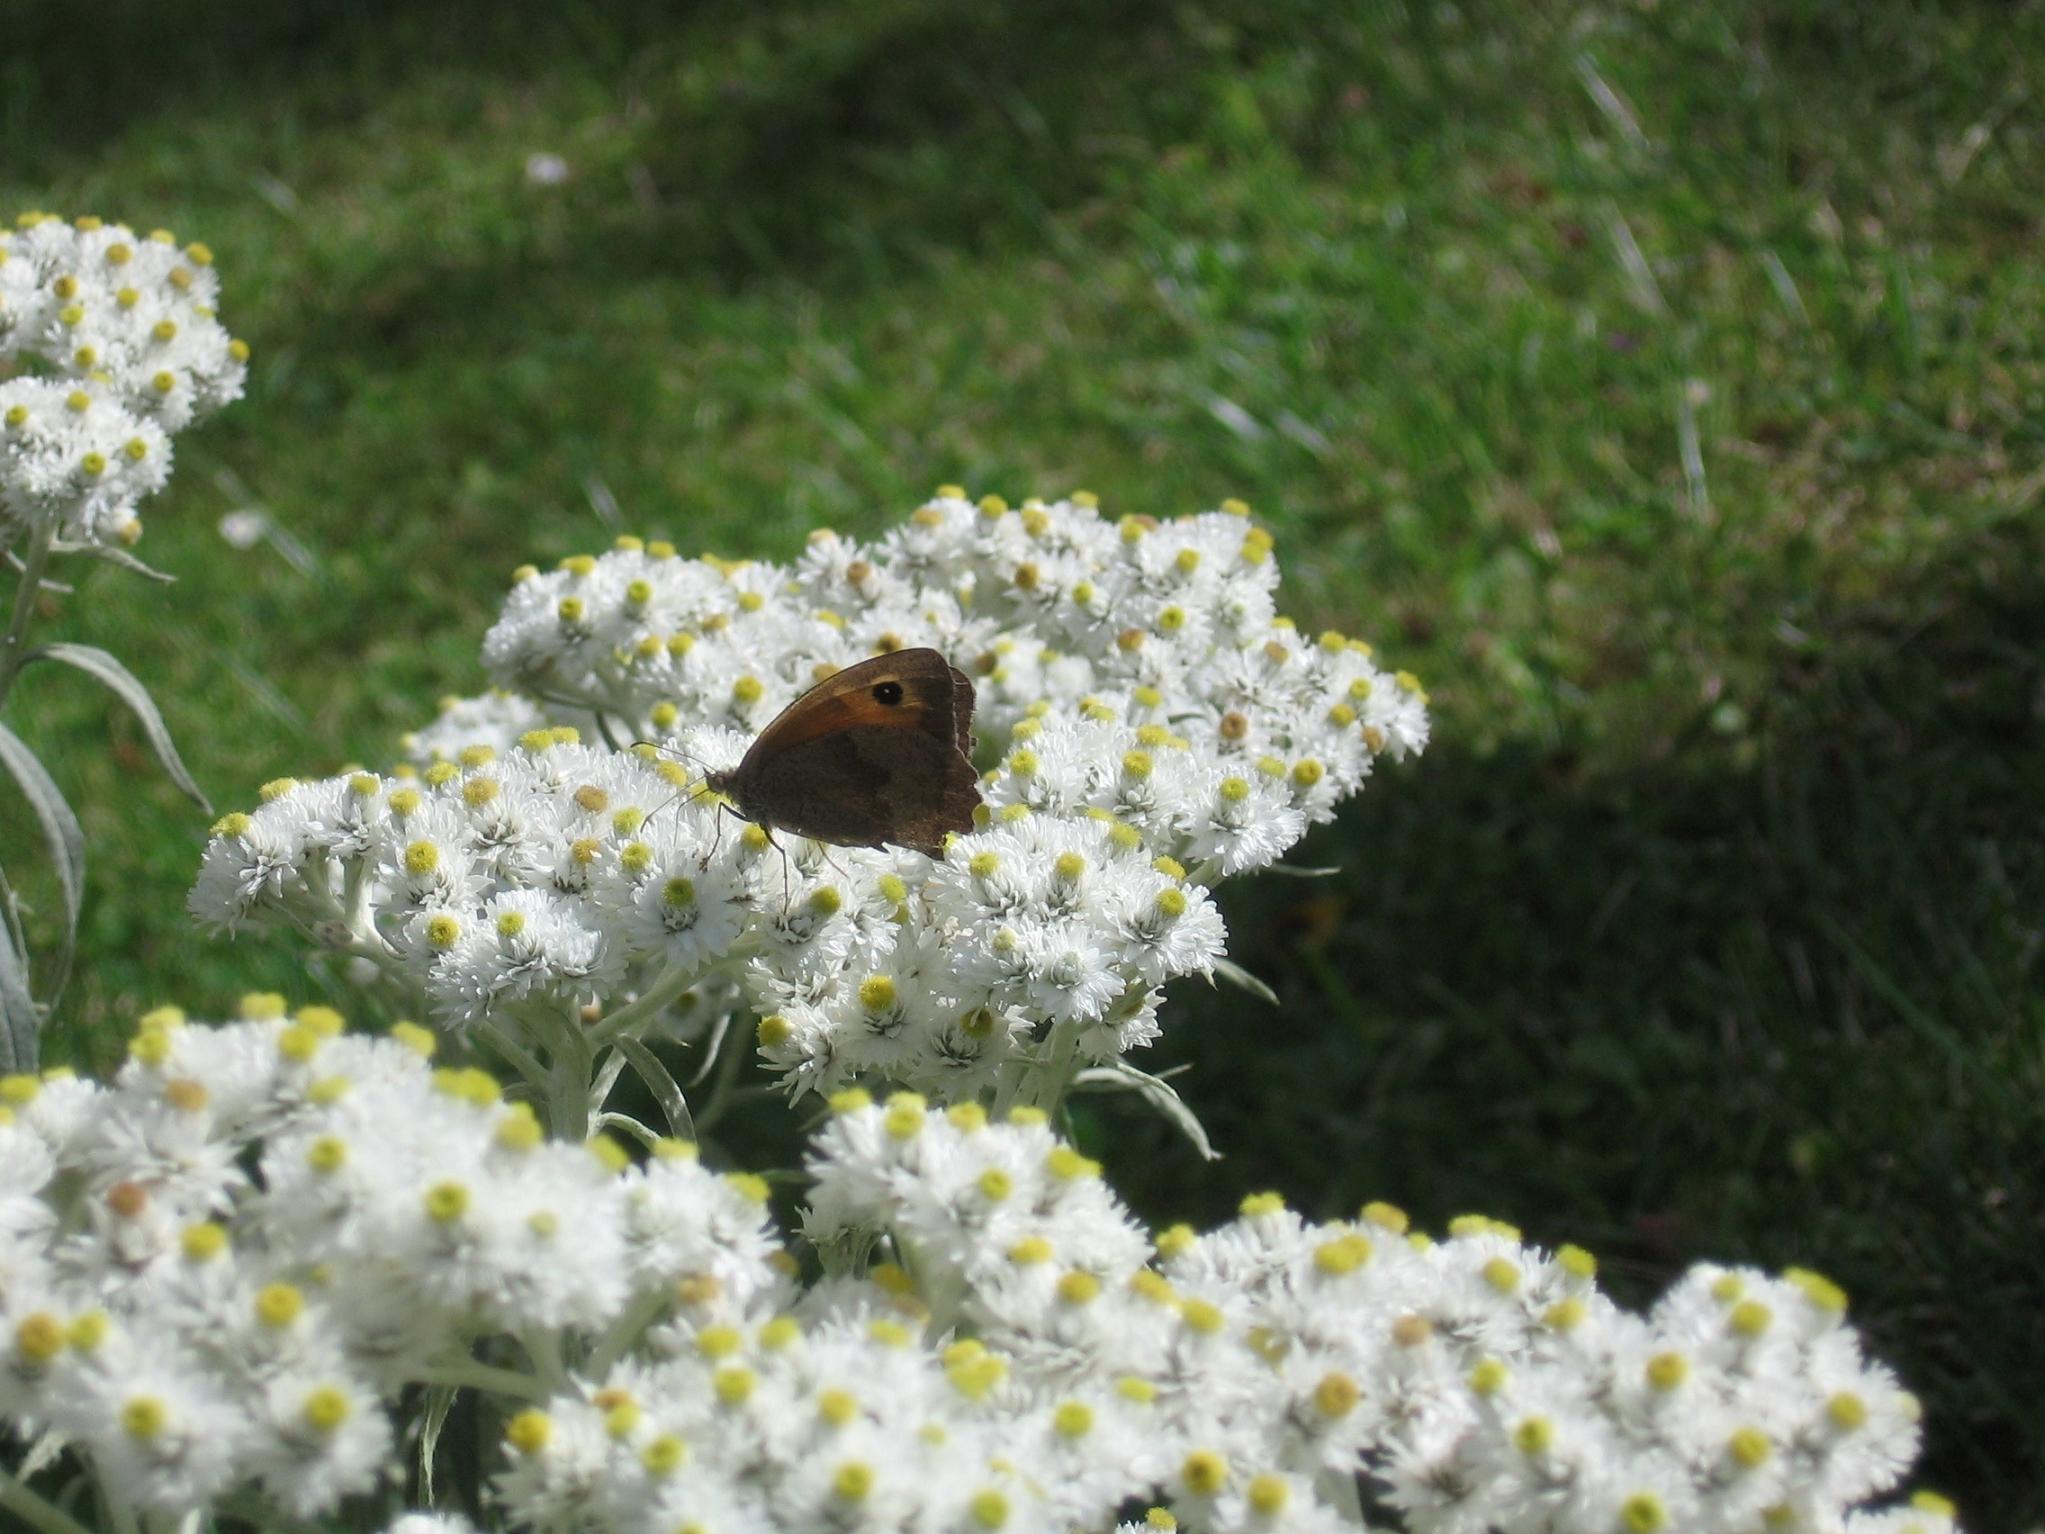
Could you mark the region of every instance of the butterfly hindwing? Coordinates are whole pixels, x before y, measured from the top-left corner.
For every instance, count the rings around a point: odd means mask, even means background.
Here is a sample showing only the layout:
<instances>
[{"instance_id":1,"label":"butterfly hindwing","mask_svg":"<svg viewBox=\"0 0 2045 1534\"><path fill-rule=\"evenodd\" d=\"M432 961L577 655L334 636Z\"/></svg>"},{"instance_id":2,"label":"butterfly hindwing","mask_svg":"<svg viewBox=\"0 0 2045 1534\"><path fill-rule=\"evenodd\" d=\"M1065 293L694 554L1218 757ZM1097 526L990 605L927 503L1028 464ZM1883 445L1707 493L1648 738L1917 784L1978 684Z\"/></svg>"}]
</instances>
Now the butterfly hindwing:
<instances>
[{"instance_id":1,"label":"butterfly hindwing","mask_svg":"<svg viewBox=\"0 0 2045 1534\"><path fill-rule=\"evenodd\" d=\"M736 772L715 777L712 785L729 792L747 819L839 845L903 845L936 854L948 832L968 833L980 796L972 763L974 692L970 680L933 649L922 648L875 657L837 672L794 701L756 738Z\"/></svg>"},{"instance_id":2,"label":"butterfly hindwing","mask_svg":"<svg viewBox=\"0 0 2045 1534\"><path fill-rule=\"evenodd\" d=\"M889 841L937 855L947 832L970 833L973 809L979 802L976 774L950 741L888 727L858 725L819 735L784 748L764 760L744 789L740 808L765 824L836 845L876 846Z\"/></svg>"}]
</instances>

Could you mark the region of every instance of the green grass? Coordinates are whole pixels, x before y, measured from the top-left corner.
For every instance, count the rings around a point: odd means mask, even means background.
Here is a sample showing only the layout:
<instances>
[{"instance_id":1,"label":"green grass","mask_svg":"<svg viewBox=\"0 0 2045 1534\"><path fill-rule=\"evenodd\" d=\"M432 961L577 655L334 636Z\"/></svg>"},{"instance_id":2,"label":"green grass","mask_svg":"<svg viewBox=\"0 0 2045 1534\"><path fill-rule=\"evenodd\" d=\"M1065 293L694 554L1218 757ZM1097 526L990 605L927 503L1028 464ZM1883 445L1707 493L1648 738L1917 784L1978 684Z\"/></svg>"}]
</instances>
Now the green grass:
<instances>
[{"instance_id":1,"label":"green grass","mask_svg":"<svg viewBox=\"0 0 2045 1534\"><path fill-rule=\"evenodd\" d=\"M1322 1213L1388 1195L1432 1222L1473 1206L1600 1249L1620 1288L1641 1296L1694 1256L1820 1266L1856 1294L1860 1320L1931 1405L1926 1479L1991 1531L2045 1517L2041 1301L2045 703L2044 11L2039 7L1761 0L1689 5L1108 4L593 7L359 4L165 8L136 2L98 8L116 45L86 47L69 6L34 5L0 65L0 204L99 212L205 239L221 254L227 318L257 349L250 398L189 438L141 552L182 579L167 595L101 570L44 627L116 651L154 686L202 784L232 805L269 777L382 758L442 693L477 689L476 647L512 566L606 543L601 484L634 529L729 553L788 555L818 522L872 533L945 480L1015 496L1090 486L1113 508L1173 512L1243 495L1275 529L1300 619L1361 632L1430 682L1439 742L1304 850L1341 880L1266 880L1230 900L1243 958L1278 984L1285 1006L1253 1015L1197 997L1163 1050L1230 1156L1210 1173L1140 1114L1104 1108L1084 1124L1146 1212L1218 1211L1266 1183ZM293 944L202 941L179 910L204 829L82 679L33 673L9 707L85 813L94 856L79 974L51 1052L103 1065L150 1002L218 1008L252 985L322 993ZM309 556L228 550L217 517L262 505ZM542 149L571 162L565 186L527 186L522 163Z\"/></svg>"}]
</instances>

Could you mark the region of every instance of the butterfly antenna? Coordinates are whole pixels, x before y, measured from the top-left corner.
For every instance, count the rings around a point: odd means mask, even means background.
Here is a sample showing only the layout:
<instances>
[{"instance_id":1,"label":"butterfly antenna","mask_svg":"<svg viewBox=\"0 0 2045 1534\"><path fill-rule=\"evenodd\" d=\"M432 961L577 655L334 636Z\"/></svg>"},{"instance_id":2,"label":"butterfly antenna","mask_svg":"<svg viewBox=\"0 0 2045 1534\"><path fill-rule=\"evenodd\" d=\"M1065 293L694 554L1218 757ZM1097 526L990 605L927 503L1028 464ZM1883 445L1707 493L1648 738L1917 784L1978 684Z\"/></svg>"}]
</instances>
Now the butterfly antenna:
<instances>
[{"instance_id":1,"label":"butterfly antenna","mask_svg":"<svg viewBox=\"0 0 2045 1534\"><path fill-rule=\"evenodd\" d=\"M646 819L650 820L664 809L678 801L694 801L701 798L707 791L707 785L700 777L697 781L678 790L663 800L648 812Z\"/></svg>"},{"instance_id":2,"label":"butterfly antenna","mask_svg":"<svg viewBox=\"0 0 2045 1534\"><path fill-rule=\"evenodd\" d=\"M630 749L635 750L641 746L650 747L656 754L678 760L697 774L696 782L682 789L676 797L697 798L705 791L710 773L707 765L699 758L668 741L634 740ZM659 809L673 802L673 798L663 802Z\"/></svg>"},{"instance_id":3,"label":"butterfly antenna","mask_svg":"<svg viewBox=\"0 0 2045 1534\"><path fill-rule=\"evenodd\" d=\"M627 749L634 750L641 746L649 747L657 753L675 758L696 769L700 772L704 770L705 764L698 758L669 741L645 739L635 739Z\"/></svg>"}]
</instances>

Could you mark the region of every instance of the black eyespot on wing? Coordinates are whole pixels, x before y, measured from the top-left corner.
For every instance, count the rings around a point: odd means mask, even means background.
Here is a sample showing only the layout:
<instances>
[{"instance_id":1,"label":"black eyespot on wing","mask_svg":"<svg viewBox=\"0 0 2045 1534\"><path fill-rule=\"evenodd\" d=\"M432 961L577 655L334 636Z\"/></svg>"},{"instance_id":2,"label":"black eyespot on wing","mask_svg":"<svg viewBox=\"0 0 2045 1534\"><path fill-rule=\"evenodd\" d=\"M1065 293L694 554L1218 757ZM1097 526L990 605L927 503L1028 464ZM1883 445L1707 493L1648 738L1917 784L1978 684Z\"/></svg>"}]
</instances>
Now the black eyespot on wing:
<instances>
[{"instance_id":1,"label":"black eyespot on wing","mask_svg":"<svg viewBox=\"0 0 2045 1534\"><path fill-rule=\"evenodd\" d=\"M878 684L872 689L875 700L883 705L892 706L900 704L904 697L904 688L899 681L889 680Z\"/></svg>"}]
</instances>

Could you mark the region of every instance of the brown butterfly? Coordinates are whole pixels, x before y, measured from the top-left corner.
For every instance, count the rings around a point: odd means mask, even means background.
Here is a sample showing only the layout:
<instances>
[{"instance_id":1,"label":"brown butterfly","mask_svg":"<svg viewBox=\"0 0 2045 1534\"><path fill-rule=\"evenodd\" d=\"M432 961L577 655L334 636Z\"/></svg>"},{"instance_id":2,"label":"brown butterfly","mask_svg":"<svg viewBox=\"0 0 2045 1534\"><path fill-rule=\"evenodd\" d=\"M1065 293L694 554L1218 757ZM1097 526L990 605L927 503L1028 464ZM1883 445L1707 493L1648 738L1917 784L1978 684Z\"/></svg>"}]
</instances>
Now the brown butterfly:
<instances>
[{"instance_id":1,"label":"brown butterfly","mask_svg":"<svg viewBox=\"0 0 2045 1534\"><path fill-rule=\"evenodd\" d=\"M876 847L889 842L939 856L947 832L970 833L981 794L970 758L975 695L971 681L934 649L918 648L877 656L837 672L798 697L760 733L734 771L706 775L707 787L730 797L743 817L768 830L780 829L834 845Z\"/></svg>"}]
</instances>

